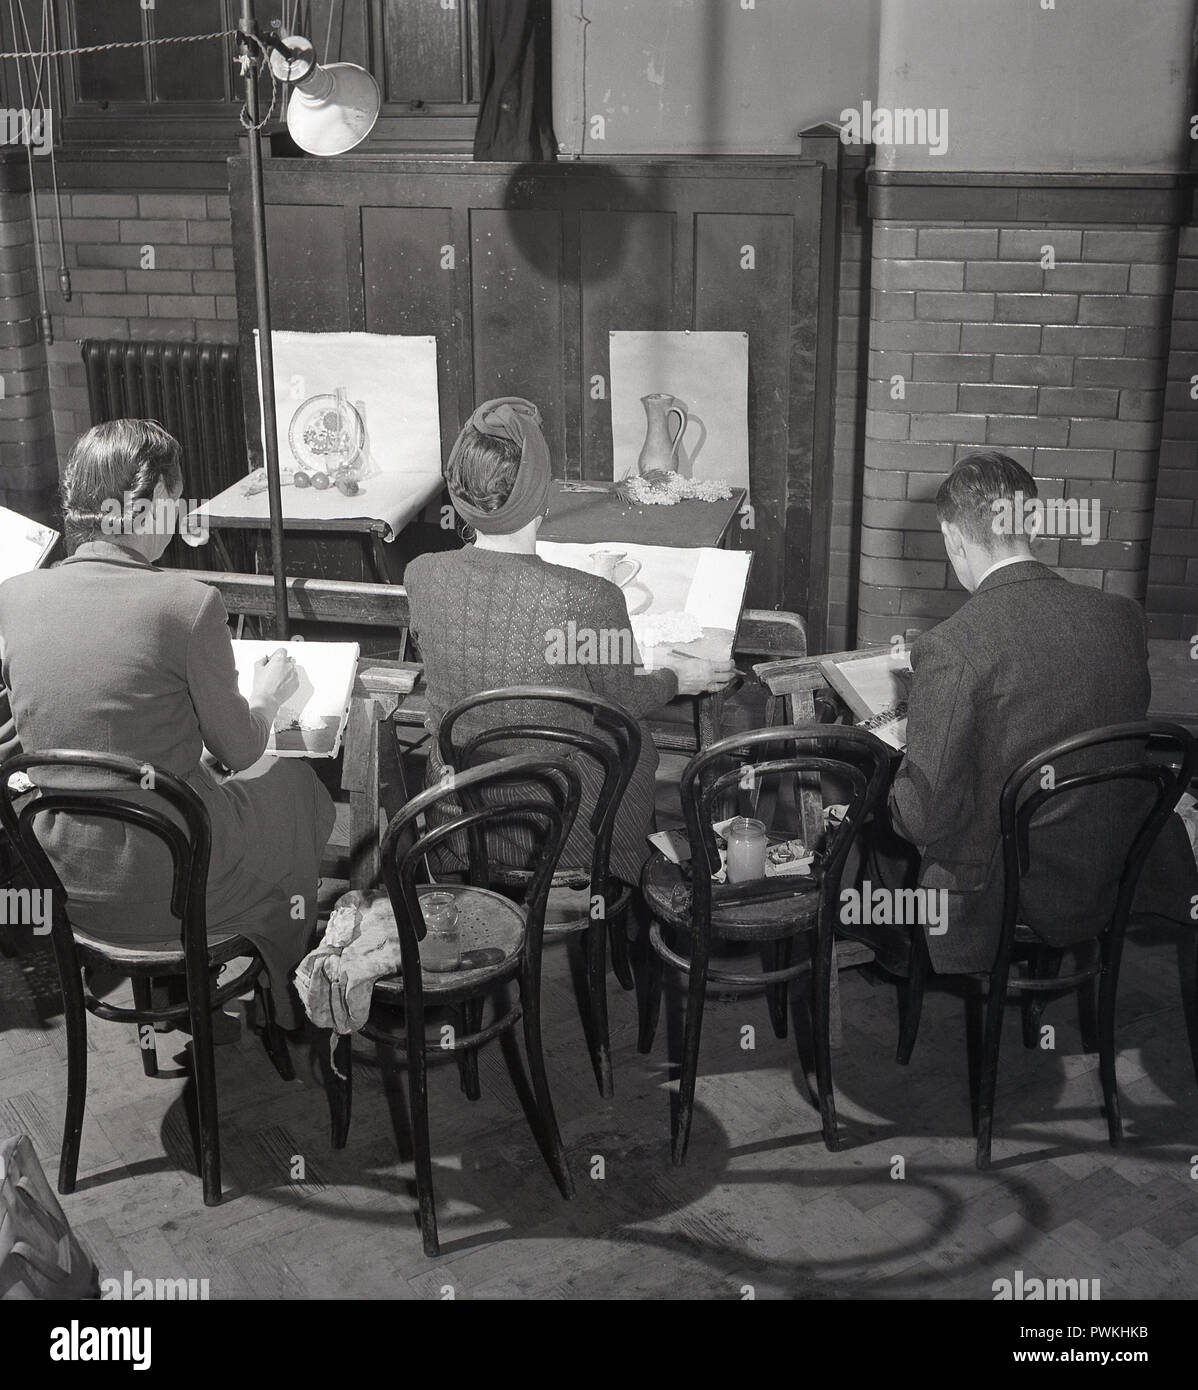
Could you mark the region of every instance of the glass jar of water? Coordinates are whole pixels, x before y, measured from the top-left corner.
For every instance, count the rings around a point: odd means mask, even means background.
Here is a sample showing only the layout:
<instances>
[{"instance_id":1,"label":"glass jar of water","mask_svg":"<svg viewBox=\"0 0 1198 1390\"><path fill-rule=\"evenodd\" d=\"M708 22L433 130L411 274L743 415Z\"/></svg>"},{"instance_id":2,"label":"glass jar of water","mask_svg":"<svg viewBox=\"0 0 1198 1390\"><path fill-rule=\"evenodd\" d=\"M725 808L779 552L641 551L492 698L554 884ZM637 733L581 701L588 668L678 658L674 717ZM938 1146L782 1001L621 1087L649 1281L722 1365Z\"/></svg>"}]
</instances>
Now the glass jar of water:
<instances>
[{"instance_id":1,"label":"glass jar of water","mask_svg":"<svg viewBox=\"0 0 1198 1390\"><path fill-rule=\"evenodd\" d=\"M421 965L426 971L445 972L460 969L461 953L459 911L454 894L440 891L421 893L419 901L427 933L420 944Z\"/></svg>"}]
</instances>

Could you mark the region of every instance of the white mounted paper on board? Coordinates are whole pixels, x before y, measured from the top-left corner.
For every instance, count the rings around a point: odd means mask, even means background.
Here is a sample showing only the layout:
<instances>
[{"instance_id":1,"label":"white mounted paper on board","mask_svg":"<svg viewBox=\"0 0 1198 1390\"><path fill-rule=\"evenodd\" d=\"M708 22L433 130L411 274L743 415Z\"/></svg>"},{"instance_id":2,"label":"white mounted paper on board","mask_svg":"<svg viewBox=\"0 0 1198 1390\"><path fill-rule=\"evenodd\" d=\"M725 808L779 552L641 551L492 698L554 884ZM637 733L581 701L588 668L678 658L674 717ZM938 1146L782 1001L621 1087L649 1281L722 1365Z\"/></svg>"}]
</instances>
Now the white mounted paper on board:
<instances>
[{"instance_id":1,"label":"white mounted paper on board","mask_svg":"<svg viewBox=\"0 0 1198 1390\"><path fill-rule=\"evenodd\" d=\"M314 333L272 331L272 340L280 465L285 474L300 464L292 443L293 423L313 397L334 396L341 387L349 404L362 412L371 462L381 471L440 475L442 471L436 340L433 336L405 336L362 333ZM257 351L258 335L254 333L260 395L262 386L260 355Z\"/></svg>"},{"instance_id":2,"label":"white mounted paper on board","mask_svg":"<svg viewBox=\"0 0 1198 1390\"><path fill-rule=\"evenodd\" d=\"M654 393L670 394L688 413L688 422L678 453L677 469L684 477L725 480L734 487L749 488L748 427L748 334L739 332L612 331L609 336L614 479L634 475L646 432L646 413L641 398ZM670 417L669 430L673 435L678 417Z\"/></svg>"}]
</instances>

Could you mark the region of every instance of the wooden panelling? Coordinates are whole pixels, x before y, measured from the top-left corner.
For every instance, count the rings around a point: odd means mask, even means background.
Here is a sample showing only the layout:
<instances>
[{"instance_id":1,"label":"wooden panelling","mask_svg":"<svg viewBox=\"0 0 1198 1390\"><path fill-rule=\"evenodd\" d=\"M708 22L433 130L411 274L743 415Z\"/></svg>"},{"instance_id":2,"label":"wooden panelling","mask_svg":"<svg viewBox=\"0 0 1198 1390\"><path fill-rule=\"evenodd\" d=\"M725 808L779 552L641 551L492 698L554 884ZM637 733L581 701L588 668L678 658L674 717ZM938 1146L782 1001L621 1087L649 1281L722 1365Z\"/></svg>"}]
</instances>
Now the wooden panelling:
<instances>
[{"instance_id":1,"label":"wooden panelling","mask_svg":"<svg viewBox=\"0 0 1198 1390\"><path fill-rule=\"evenodd\" d=\"M413 5L410 0L385 0L383 8L384 86L385 100L392 102L457 102L464 99L463 74L463 28L467 22L456 4L449 8L429 0Z\"/></svg>"},{"instance_id":2,"label":"wooden panelling","mask_svg":"<svg viewBox=\"0 0 1198 1390\"><path fill-rule=\"evenodd\" d=\"M453 249L451 215L449 208L362 207L363 276L365 287L365 331L373 333L403 335L433 335L438 343L439 402L442 438L454 436L466 407L457 395L451 336L445 333L445 325L453 322L455 271L447 260Z\"/></svg>"},{"instance_id":3,"label":"wooden panelling","mask_svg":"<svg viewBox=\"0 0 1198 1390\"><path fill-rule=\"evenodd\" d=\"M341 207L288 205L267 208L267 243L271 277L271 305L274 329L313 332L343 331L361 326L348 318L349 277ZM253 282L248 257L238 269L238 286L246 276Z\"/></svg>"},{"instance_id":4,"label":"wooden panelling","mask_svg":"<svg viewBox=\"0 0 1198 1390\"><path fill-rule=\"evenodd\" d=\"M566 422L563 408L562 215L555 211L473 209L470 216L471 280L473 295L473 338L474 392L476 401L514 394L534 400L541 408L545 435L555 461L567 460Z\"/></svg>"},{"instance_id":5,"label":"wooden panelling","mask_svg":"<svg viewBox=\"0 0 1198 1390\"><path fill-rule=\"evenodd\" d=\"M584 212L580 219L580 252L582 295L582 345L581 356L584 477L611 479L613 470L611 424L609 337L611 331L651 331L675 328L673 248L677 221L671 212ZM591 386L596 376L602 377L602 397L594 400Z\"/></svg>"},{"instance_id":6,"label":"wooden panelling","mask_svg":"<svg viewBox=\"0 0 1198 1390\"><path fill-rule=\"evenodd\" d=\"M750 494L754 527L734 532L734 544L755 551L753 578L755 593L762 597L782 592L786 526L793 523L793 535L806 536L810 529L809 488L811 461L809 440L799 437L793 457L789 453L790 393L813 378L813 332L792 328L790 317L778 310L793 301L792 246L795 233L793 217L738 214L702 214L696 218L695 328L708 331L746 331L749 336L749 416ZM813 306L800 299L796 307L804 319ZM787 469L777 467L778 459L790 459ZM797 575L805 592L806 570ZM793 493L795 510L789 511Z\"/></svg>"},{"instance_id":7,"label":"wooden panelling","mask_svg":"<svg viewBox=\"0 0 1198 1390\"><path fill-rule=\"evenodd\" d=\"M748 601L755 607L781 607L807 615L814 647L820 644L825 614L808 608L819 587L808 563L827 543L811 529L826 526L831 479L830 432L816 417L831 399L819 380L830 368L835 320L820 235L828 209L822 164L814 160L739 159L578 162L522 166L458 161L351 157L331 162L277 159L268 162L265 181L271 224L272 299L278 327L436 334L438 341L444 455L473 404L496 394L535 398L544 414L556 472L562 476L611 477L608 335L614 329L739 330L749 334L751 480L757 528L739 533L738 542L756 551ZM247 348L254 323L245 161L234 160L231 179L241 336ZM604 397L591 399L594 377L602 377ZM745 247L752 247L754 269L742 269ZM246 407L256 415L256 391L249 389ZM444 268L444 248L452 248L453 268Z\"/></svg>"}]
</instances>

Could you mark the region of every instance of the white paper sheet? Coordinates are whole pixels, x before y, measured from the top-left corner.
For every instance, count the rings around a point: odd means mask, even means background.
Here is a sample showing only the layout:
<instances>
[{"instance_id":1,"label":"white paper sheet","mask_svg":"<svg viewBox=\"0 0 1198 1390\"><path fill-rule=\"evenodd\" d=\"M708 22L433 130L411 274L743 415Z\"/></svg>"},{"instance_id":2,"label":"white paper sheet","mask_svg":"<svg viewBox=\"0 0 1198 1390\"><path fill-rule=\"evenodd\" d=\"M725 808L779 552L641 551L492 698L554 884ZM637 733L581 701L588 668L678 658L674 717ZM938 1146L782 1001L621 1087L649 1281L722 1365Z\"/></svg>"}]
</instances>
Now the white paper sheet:
<instances>
[{"instance_id":1,"label":"white paper sheet","mask_svg":"<svg viewBox=\"0 0 1198 1390\"><path fill-rule=\"evenodd\" d=\"M593 552L615 551L641 563L641 570L622 587L635 630L638 616L685 612L696 618L703 630L703 637L691 642L675 642L656 648L637 643L646 667L663 666L670 647L713 660L729 659L744 599L752 552L724 550L706 547L686 548L603 542L582 544L538 542L537 552L544 560L594 574Z\"/></svg>"},{"instance_id":2,"label":"white paper sheet","mask_svg":"<svg viewBox=\"0 0 1198 1390\"><path fill-rule=\"evenodd\" d=\"M435 337L345 333L310 333L275 331L272 335L277 426L284 518L302 520L372 518L384 522L388 542L440 491L442 470L436 343ZM347 497L333 487L322 490L295 487L291 481L297 468L308 469L311 464L299 453L314 398L327 397L334 402L339 388L344 391L346 406L361 415L365 437L362 455L365 471L356 496ZM243 479L197 509L199 516L270 519L266 491L249 492ZM257 355L258 383L262 392L261 359Z\"/></svg>"},{"instance_id":3,"label":"white paper sheet","mask_svg":"<svg viewBox=\"0 0 1198 1390\"><path fill-rule=\"evenodd\" d=\"M295 660L301 677L299 690L280 707L267 751L283 757L335 757L345 728L360 651L357 643L292 640L235 640L233 644L239 691L247 700L252 690L254 667L262 658L270 655L282 645ZM299 722L299 728L289 727L294 720Z\"/></svg>"},{"instance_id":4,"label":"white paper sheet","mask_svg":"<svg viewBox=\"0 0 1198 1390\"><path fill-rule=\"evenodd\" d=\"M59 537L59 533L16 512L0 506L0 581L38 568L44 561Z\"/></svg>"},{"instance_id":5,"label":"white paper sheet","mask_svg":"<svg viewBox=\"0 0 1198 1390\"><path fill-rule=\"evenodd\" d=\"M639 455L645 440L647 419L642 397L656 392L671 395L688 413L688 423L678 450L677 469L684 477L725 480L734 487L749 488L748 423L748 334L741 332L613 331L610 335L611 406L614 479L636 474ZM677 428L677 417L671 417L667 427L672 436Z\"/></svg>"}]
</instances>

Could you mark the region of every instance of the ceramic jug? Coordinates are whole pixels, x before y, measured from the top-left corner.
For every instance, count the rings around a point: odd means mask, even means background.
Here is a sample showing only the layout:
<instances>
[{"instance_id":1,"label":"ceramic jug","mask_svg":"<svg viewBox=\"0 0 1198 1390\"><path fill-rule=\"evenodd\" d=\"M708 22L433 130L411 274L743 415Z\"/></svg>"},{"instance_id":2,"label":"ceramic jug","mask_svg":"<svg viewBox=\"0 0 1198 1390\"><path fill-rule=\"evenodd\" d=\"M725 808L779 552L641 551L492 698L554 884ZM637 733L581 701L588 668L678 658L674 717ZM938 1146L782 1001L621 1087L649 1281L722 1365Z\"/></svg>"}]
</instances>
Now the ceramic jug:
<instances>
[{"instance_id":1,"label":"ceramic jug","mask_svg":"<svg viewBox=\"0 0 1198 1390\"><path fill-rule=\"evenodd\" d=\"M688 422L687 412L671 394L655 393L642 398L647 418L646 436L637 462L638 473L643 477L656 473L675 471L677 466L677 453ZM672 438L669 431L669 416L678 415L678 427Z\"/></svg>"}]
</instances>

